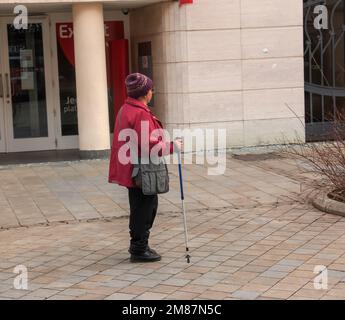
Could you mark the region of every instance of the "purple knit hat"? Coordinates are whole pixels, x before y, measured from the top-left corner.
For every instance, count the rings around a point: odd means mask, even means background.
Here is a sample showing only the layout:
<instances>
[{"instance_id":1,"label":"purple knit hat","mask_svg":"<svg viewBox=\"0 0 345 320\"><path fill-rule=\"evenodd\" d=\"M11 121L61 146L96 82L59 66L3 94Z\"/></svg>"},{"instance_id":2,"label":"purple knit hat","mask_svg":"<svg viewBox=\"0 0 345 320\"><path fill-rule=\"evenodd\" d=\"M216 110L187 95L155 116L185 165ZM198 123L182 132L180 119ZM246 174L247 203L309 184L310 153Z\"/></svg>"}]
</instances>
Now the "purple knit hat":
<instances>
[{"instance_id":1,"label":"purple knit hat","mask_svg":"<svg viewBox=\"0 0 345 320\"><path fill-rule=\"evenodd\" d=\"M139 73L135 73L128 75L125 82L127 90L127 93L129 97L136 99L140 97L146 96L148 92L152 89L153 89L153 82L151 79L144 75Z\"/></svg>"}]
</instances>

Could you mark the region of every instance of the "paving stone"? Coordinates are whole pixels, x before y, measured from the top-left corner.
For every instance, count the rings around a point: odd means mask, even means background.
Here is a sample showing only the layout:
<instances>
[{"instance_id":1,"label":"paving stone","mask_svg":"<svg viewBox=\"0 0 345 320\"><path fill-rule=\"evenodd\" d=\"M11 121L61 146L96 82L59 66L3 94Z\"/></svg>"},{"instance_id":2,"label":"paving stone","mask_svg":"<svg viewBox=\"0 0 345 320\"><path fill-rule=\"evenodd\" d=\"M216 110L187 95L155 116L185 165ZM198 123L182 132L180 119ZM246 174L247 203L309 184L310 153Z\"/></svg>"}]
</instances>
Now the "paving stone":
<instances>
[{"instance_id":1,"label":"paving stone","mask_svg":"<svg viewBox=\"0 0 345 320\"><path fill-rule=\"evenodd\" d=\"M253 300L259 297L260 295L260 293L259 292L251 291L245 291L240 290L233 292L231 295L232 297L237 298L244 300Z\"/></svg>"},{"instance_id":2,"label":"paving stone","mask_svg":"<svg viewBox=\"0 0 345 320\"><path fill-rule=\"evenodd\" d=\"M283 290L279 290L271 289L262 294L262 297L270 298L283 299L287 299L293 295L294 291Z\"/></svg>"},{"instance_id":3,"label":"paving stone","mask_svg":"<svg viewBox=\"0 0 345 320\"><path fill-rule=\"evenodd\" d=\"M137 285L129 285L129 286L122 288L122 289L118 291L122 293L134 294L138 295L143 293L147 291L149 289L146 287L141 287Z\"/></svg>"},{"instance_id":4,"label":"paving stone","mask_svg":"<svg viewBox=\"0 0 345 320\"><path fill-rule=\"evenodd\" d=\"M167 297L167 294L158 293L150 292L146 292L136 297L135 299L142 300L161 300Z\"/></svg>"},{"instance_id":5,"label":"paving stone","mask_svg":"<svg viewBox=\"0 0 345 320\"><path fill-rule=\"evenodd\" d=\"M179 287L182 287L189 283L192 280L181 279L171 278L167 280L162 282L163 285L171 285Z\"/></svg>"},{"instance_id":6,"label":"paving stone","mask_svg":"<svg viewBox=\"0 0 345 320\"><path fill-rule=\"evenodd\" d=\"M219 300L222 300L226 298L229 294L225 292L217 291L207 290L197 297L199 299Z\"/></svg>"},{"instance_id":7,"label":"paving stone","mask_svg":"<svg viewBox=\"0 0 345 320\"><path fill-rule=\"evenodd\" d=\"M0 294L1 297L8 299L17 299L22 297L28 294L29 291L25 290L21 290L11 289L6 291L5 291Z\"/></svg>"},{"instance_id":8,"label":"paving stone","mask_svg":"<svg viewBox=\"0 0 345 320\"><path fill-rule=\"evenodd\" d=\"M25 296L28 297L26 298L32 297L36 299L37 298L46 299L54 295L59 293L59 290L47 289L39 289L32 292Z\"/></svg>"},{"instance_id":9,"label":"paving stone","mask_svg":"<svg viewBox=\"0 0 345 320\"><path fill-rule=\"evenodd\" d=\"M165 285L161 284L151 288L152 292L162 293L171 294L180 289L180 287L171 285Z\"/></svg>"},{"instance_id":10,"label":"paving stone","mask_svg":"<svg viewBox=\"0 0 345 320\"><path fill-rule=\"evenodd\" d=\"M69 289L66 289L60 292L59 294L72 296L77 297L85 294L86 292L86 290L71 288L67 288Z\"/></svg>"},{"instance_id":11,"label":"paving stone","mask_svg":"<svg viewBox=\"0 0 345 320\"><path fill-rule=\"evenodd\" d=\"M54 295L48 298L47 300L71 300L71 296L67 295L55 294L57 295Z\"/></svg>"},{"instance_id":12,"label":"paving stone","mask_svg":"<svg viewBox=\"0 0 345 320\"><path fill-rule=\"evenodd\" d=\"M123 288L128 286L132 284L132 282L130 281L114 280L108 280L110 281L103 282L103 285L108 287L117 288ZM143 281L145 280L140 280Z\"/></svg>"},{"instance_id":13,"label":"paving stone","mask_svg":"<svg viewBox=\"0 0 345 320\"><path fill-rule=\"evenodd\" d=\"M301 298L309 300L316 299L314 300L320 299L327 293L323 290L319 290L305 289L302 288L293 294L290 298Z\"/></svg>"},{"instance_id":14,"label":"paving stone","mask_svg":"<svg viewBox=\"0 0 345 320\"><path fill-rule=\"evenodd\" d=\"M194 293L181 291L175 291L174 293L167 296L166 299L171 300L190 300L195 298L198 297L198 293Z\"/></svg>"},{"instance_id":15,"label":"paving stone","mask_svg":"<svg viewBox=\"0 0 345 320\"><path fill-rule=\"evenodd\" d=\"M135 295L128 294L122 293L115 293L105 298L105 300L131 300L135 298L137 296Z\"/></svg>"},{"instance_id":16,"label":"paving stone","mask_svg":"<svg viewBox=\"0 0 345 320\"><path fill-rule=\"evenodd\" d=\"M286 275L287 277L288 272L284 272L268 270L261 274L262 277L270 278L274 278L281 279L285 277Z\"/></svg>"}]
</instances>

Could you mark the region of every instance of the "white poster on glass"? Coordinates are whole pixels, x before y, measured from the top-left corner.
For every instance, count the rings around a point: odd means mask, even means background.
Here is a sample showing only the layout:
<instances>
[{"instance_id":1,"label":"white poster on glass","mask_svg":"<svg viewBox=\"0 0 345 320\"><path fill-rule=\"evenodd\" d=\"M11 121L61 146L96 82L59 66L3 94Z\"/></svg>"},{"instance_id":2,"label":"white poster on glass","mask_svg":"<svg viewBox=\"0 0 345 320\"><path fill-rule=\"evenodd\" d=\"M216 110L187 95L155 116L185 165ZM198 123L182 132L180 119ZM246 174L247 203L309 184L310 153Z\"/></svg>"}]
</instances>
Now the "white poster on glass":
<instances>
[{"instance_id":1,"label":"white poster on glass","mask_svg":"<svg viewBox=\"0 0 345 320\"><path fill-rule=\"evenodd\" d=\"M34 81L33 60L33 51L30 49L21 49L20 52L20 57L21 77L21 84L22 90L34 90Z\"/></svg>"}]
</instances>

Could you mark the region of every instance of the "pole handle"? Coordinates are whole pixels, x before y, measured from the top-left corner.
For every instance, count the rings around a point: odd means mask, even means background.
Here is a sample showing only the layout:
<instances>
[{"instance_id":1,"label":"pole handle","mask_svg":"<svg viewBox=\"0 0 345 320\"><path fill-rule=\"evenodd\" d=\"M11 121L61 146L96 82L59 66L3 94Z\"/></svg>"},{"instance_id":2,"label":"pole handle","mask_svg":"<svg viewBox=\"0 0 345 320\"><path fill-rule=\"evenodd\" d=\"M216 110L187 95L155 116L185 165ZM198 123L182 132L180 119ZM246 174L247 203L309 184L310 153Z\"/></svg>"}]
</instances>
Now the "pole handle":
<instances>
[{"instance_id":1,"label":"pole handle","mask_svg":"<svg viewBox=\"0 0 345 320\"><path fill-rule=\"evenodd\" d=\"M180 183L181 196L181 200L184 200L184 192L183 183L182 170L182 166L180 163L178 166L179 171Z\"/></svg>"},{"instance_id":2,"label":"pole handle","mask_svg":"<svg viewBox=\"0 0 345 320\"><path fill-rule=\"evenodd\" d=\"M176 145L174 141L174 144L177 151L178 161L178 167L179 175L181 195L181 200L184 200L184 195L183 180L182 167L181 152Z\"/></svg>"}]
</instances>

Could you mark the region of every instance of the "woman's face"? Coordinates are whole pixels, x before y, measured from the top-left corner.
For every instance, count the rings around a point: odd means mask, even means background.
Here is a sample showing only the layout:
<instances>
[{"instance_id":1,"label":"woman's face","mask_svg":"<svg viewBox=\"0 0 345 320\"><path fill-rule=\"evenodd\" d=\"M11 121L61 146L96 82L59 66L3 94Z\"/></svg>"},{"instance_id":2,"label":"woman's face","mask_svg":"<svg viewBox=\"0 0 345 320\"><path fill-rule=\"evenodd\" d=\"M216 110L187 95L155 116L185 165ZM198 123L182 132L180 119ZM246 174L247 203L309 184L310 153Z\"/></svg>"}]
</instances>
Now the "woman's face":
<instances>
[{"instance_id":1,"label":"woman's face","mask_svg":"<svg viewBox=\"0 0 345 320\"><path fill-rule=\"evenodd\" d=\"M152 99L153 95L153 91L154 93L153 89L149 91L146 96L147 100L147 103L150 103Z\"/></svg>"}]
</instances>

